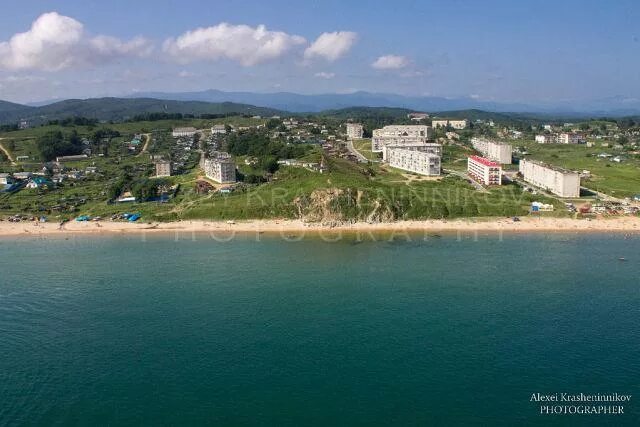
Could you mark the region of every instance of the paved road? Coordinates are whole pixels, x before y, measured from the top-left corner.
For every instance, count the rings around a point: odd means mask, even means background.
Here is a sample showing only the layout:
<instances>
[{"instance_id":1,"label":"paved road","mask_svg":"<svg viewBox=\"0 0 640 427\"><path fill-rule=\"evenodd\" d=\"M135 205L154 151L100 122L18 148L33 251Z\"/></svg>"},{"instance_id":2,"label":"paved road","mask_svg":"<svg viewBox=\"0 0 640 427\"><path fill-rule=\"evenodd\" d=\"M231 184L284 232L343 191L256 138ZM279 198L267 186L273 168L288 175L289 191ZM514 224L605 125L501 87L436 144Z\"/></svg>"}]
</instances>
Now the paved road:
<instances>
[{"instance_id":1,"label":"paved road","mask_svg":"<svg viewBox=\"0 0 640 427\"><path fill-rule=\"evenodd\" d=\"M368 163L370 159L368 159L358 151L357 151L353 145L353 141L351 140L347 140L346 146L350 153L357 157L359 162L364 163Z\"/></svg>"}]
</instances>

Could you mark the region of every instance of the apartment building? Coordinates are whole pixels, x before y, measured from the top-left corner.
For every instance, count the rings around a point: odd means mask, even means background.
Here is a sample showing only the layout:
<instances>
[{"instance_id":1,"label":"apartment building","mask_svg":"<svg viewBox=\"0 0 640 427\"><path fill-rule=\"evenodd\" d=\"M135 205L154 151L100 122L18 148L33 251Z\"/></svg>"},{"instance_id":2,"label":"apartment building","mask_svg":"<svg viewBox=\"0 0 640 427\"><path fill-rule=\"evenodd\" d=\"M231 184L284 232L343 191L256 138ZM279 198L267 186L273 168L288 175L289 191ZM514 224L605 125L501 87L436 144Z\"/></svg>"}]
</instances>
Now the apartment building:
<instances>
[{"instance_id":1,"label":"apartment building","mask_svg":"<svg viewBox=\"0 0 640 427\"><path fill-rule=\"evenodd\" d=\"M205 176L219 183L231 183L236 181L236 167L234 162L228 153L220 152L216 152L212 157L206 158L203 156L200 163L203 170L204 170Z\"/></svg>"},{"instance_id":2,"label":"apartment building","mask_svg":"<svg viewBox=\"0 0 640 427\"><path fill-rule=\"evenodd\" d=\"M433 119L432 122L432 128L445 127L450 126L455 129L466 129L469 125L469 121L466 119L459 120L443 119Z\"/></svg>"},{"instance_id":3,"label":"apartment building","mask_svg":"<svg viewBox=\"0 0 640 427\"><path fill-rule=\"evenodd\" d=\"M582 134L574 132L568 133L560 133L556 135L556 143L561 144L578 144L583 142L584 138Z\"/></svg>"},{"instance_id":4,"label":"apartment building","mask_svg":"<svg viewBox=\"0 0 640 427\"><path fill-rule=\"evenodd\" d=\"M363 137L364 129L362 124L358 123L347 123L346 126L346 132L348 139L359 139Z\"/></svg>"},{"instance_id":5,"label":"apartment building","mask_svg":"<svg viewBox=\"0 0 640 427\"><path fill-rule=\"evenodd\" d=\"M578 173L545 164L541 162L527 159L521 159L519 166L519 172L523 177L526 182L546 190L561 197L569 197L576 198L580 196L580 177Z\"/></svg>"},{"instance_id":6,"label":"apartment building","mask_svg":"<svg viewBox=\"0 0 640 427\"><path fill-rule=\"evenodd\" d=\"M419 151L437 155L441 157L442 155L442 145L435 143L424 143L421 142L417 143L394 143L388 144L383 147L383 161L388 161L389 153L392 150L402 149L406 150L415 151Z\"/></svg>"},{"instance_id":7,"label":"apartment building","mask_svg":"<svg viewBox=\"0 0 640 427\"><path fill-rule=\"evenodd\" d=\"M226 126L223 124L216 124L211 127L211 134L214 135L225 134L227 133Z\"/></svg>"},{"instance_id":8,"label":"apartment building","mask_svg":"<svg viewBox=\"0 0 640 427\"><path fill-rule=\"evenodd\" d=\"M197 129L193 127L181 127L179 128L174 128L172 132L172 136L175 138L180 137L189 137L193 136L197 133Z\"/></svg>"},{"instance_id":9,"label":"apartment building","mask_svg":"<svg viewBox=\"0 0 640 427\"><path fill-rule=\"evenodd\" d=\"M418 151L401 148L396 148L388 151L387 161L390 166L400 169L428 176L436 176L440 175L441 167L441 159L438 155L422 151Z\"/></svg>"},{"instance_id":10,"label":"apartment building","mask_svg":"<svg viewBox=\"0 0 640 427\"><path fill-rule=\"evenodd\" d=\"M508 144L483 138L472 138L471 141L473 148L480 152L483 157L501 164L512 164L512 147Z\"/></svg>"},{"instance_id":11,"label":"apartment building","mask_svg":"<svg viewBox=\"0 0 640 427\"><path fill-rule=\"evenodd\" d=\"M468 169L467 171L470 178L484 185L501 185L502 181L502 167L497 163L483 157L473 155L473 156L468 157Z\"/></svg>"},{"instance_id":12,"label":"apartment building","mask_svg":"<svg viewBox=\"0 0 640 427\"><path fill-rule=\"evenodd\" d=\"M373 130L372 135L372 152L382 152L384 146L388 144L417 143L424 143L433 138L433 128L425 125L390 125L382 128Z\"/></svg>"},{"instance_id":13,"label":"apartment building","mask_svg":"<svg viewBox=\"0 0 640 427\"><path fill-rule=\"evenodd\" d=\"M172 165L170 161L164 160L160 160L162 161L158 161L155 163L156 173L156 177L168 177L172 175Z\"/></svg>"},{"instance_id":14,"label":"apartment building","mask_svg":"<svg viewBox=\"0 0 640 427\"><path fill-rule=\"evenodd\" d=\"M548 144L556 142L555 141L555 137L554 139L553 135L542 134L540 135L536 135L535 138L535 142L541 144Z\"/></svg>"},{"instance_id":15,"label":"apartment building","mask_svg":"<svg viewBox=\"0 0 640 427\"><path fill-rule=\"evenodd\" d=\"M535 136L535 142L542 144L578 144L586 142L585 136L581 134L576 132L564 132L566 133L544 134Z\"/></svg>"}]
</instances>

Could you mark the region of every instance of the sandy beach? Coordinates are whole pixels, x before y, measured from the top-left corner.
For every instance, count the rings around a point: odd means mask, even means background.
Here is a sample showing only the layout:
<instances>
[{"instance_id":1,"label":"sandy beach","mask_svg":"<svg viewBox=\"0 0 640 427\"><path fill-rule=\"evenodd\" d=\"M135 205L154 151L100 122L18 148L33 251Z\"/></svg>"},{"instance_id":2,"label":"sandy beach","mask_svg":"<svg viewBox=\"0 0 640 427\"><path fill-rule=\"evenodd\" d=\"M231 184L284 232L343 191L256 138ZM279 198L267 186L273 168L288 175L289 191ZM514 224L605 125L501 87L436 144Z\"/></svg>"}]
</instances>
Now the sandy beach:
<instances>
[{"instance_id":1,"label":"sandy beach","mask_svg":"<svg viewBox=\"0 0 640 427\"><path fill-rule=\"evenodd\" d=\"M522 218L518 223L509 218L491 219L478 218L470 219L448 220L402 221L390 223L359 223L332 225L305 222L297 220L256 220L228 222L224 221L183 221L163 223L135 223L106 221L96 222L82 222L70 221L61 227L58 223L18 222L0 221L0 237L21 236L76 235L84 234L91 235L170 233L263 233L287 235L306 233L318 233L322 234L349 233L453 232L611 232L640 233L640 217L618 217L605 219L581 220L562 218Z\"/></svg>"}]
</instances>

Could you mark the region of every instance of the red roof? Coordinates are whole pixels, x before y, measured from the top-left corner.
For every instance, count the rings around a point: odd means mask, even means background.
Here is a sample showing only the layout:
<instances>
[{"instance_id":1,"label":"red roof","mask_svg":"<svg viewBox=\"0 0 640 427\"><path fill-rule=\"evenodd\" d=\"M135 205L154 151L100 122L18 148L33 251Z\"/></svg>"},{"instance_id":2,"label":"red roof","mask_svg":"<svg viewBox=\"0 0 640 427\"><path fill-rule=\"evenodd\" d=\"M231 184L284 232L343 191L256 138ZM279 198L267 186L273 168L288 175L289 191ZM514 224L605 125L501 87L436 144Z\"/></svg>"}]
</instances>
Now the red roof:
<instances>
[{"instance_id":1,"label":"red roof","mask_svg":"<svg viewBox=\"0 0 640 427\"><path fill-rule=\"evenodd\" d=\"M499 167L500 165L483 157L477 156L478 155L473 155L468 157L486 166L493 167Z\"/></svg>"}]
</instances>

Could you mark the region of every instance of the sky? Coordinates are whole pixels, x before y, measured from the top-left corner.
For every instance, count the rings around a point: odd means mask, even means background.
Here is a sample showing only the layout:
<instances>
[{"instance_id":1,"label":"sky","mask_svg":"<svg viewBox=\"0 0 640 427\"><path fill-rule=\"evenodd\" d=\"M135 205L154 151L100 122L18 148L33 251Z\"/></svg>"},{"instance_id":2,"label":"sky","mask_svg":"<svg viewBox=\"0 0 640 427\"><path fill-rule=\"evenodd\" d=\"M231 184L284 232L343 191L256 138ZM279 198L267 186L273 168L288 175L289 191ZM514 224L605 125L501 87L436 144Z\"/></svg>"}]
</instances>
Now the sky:
<instances>
[{"instance_id":1,"label":"sky","mask_svg":"<svg viewBox=\"0 0 640 427\"><path fill-rule=\"evenodd\" d=\"M640 98L640 3L636 0L597 1L585 0L447 0L290 1L154 0L55 0L24 0L5 5L0 20L0 99L23 103L54 99L128 95L151 91L177 92L213 89L228 91L319 93L345 93L360 91L420 96L465 97L489 101L526 103L587 100L614 97Z\"/></svg>"}]
</instances>

